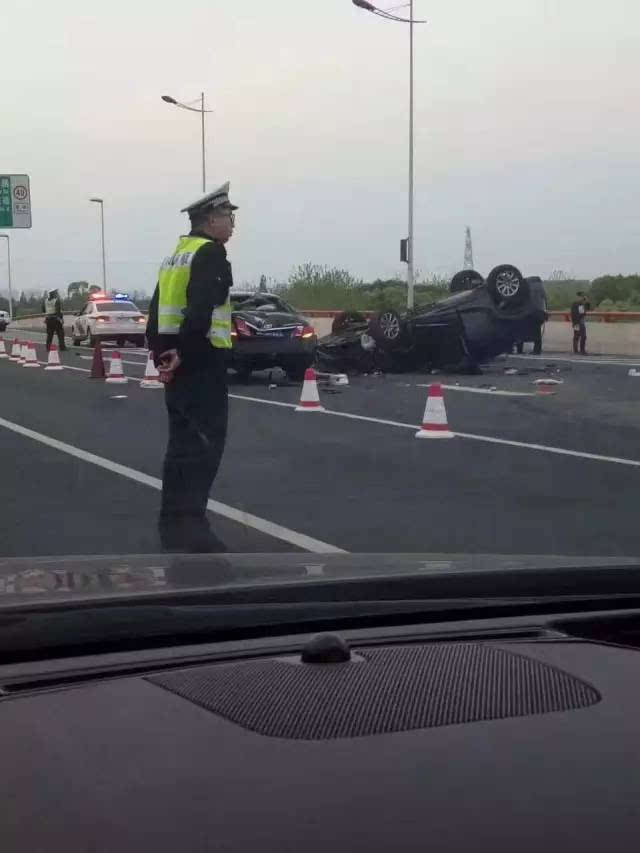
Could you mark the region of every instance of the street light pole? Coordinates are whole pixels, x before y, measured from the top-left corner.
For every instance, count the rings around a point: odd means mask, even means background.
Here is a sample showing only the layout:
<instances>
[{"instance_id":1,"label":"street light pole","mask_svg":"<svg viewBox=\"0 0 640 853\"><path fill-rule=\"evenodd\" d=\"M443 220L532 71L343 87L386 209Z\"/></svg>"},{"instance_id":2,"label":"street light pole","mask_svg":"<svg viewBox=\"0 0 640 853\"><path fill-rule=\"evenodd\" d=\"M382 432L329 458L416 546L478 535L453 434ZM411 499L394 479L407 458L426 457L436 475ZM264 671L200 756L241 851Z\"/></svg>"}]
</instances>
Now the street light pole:
<instances>
[{"instance_id":1,"label":"street light pole","mask_svg":"<svg viewBox=\"0 0 640 853\"><path fill-rule=\"evenodd\" d=\"M103 291L106 292L107 283L106 272L105 240L104 223L104 203L102 198L91 198L90 201L100 205L101 223L101 240L102 260L103 282Z\"/></svg>"},{"instance_id":2,"label":"street light pole","mask_svg":"<svg viewBox=\"0 0 640 853\"><path fill-rule=\"evenodd\" d=\"M409 166L408 235L408 247L407 256L408 260L407 273L408 292L407 297L407 305L410 310L414 308L414 22L413 15L414 0L410 0L410 23L409 27L410 35L409 110Z\"/></svg>"},{"instance_id":3,"label":"street light pole","mask_svg":"<svg viewBox=\"0 0 640 853\"><path fill-rule=\"evenodd\" d=\"M202 190L206 193L206 159L205 114L213 111L205 109L205 96L203 91L199 99L200 105L198 108L183 103L168 95L162 95L161 98L164 102L171 104L183 109L200 113L201 117L201 138L202 160Z\"/></svg>"},{"instance_id":4,"label":"street light pole","mask_svg":"<svg viewBox=\"0 0 640 853\"><path fill-rule=\"evenodd\" d=\"M408 238L406 242L407 282L407 307L411 310L414 306L414 290L415 286L414 265L414 24L427 22L414 19L414 0L410 0L408 4L409 10L409 19L394 14L392 10L380 9L367 0L352 0L352 4L385 19L409 24L410 43L409 48L409 151L408 202Z\"/></svg>"},{"instance_id":5,"label":"street light pole","mask_svg":"<svg viewBox=\"0 0 640 853\"><path fill-rule=\"evenodd\" d=\"M206 191L206 164L205 160L206 156L205 147L205 115L204 92L201 92L201 130L202 152L202 190L204 194Z\"/></svg>"},{"instance_id":6,"label":"street light pole","mask_svg":"<svg viewBox=\"0 0 640 853\"><path fill-rule=\"evenodd\" d=\"M9 235L5 234L0 234L0 237L6 238L7 242L7 253L8 275L9 311L10 319L13 320L13 301L12 290L11 267L10 242Z\"/></svg>"}]
</instances>

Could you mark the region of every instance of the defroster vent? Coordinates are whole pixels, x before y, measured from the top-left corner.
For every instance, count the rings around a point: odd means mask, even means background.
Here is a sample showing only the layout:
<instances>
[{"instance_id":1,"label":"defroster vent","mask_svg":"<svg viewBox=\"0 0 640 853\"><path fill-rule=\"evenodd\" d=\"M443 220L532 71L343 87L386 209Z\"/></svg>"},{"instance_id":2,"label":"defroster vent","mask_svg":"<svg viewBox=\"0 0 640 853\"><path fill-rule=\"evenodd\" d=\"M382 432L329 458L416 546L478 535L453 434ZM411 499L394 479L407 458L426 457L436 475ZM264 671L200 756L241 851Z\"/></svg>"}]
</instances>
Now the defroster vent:
<instances>
[{"instance_id":1,"label":"defroster vent","mask_svg":"<svg viewBox=\"0 0 640 853\"><path fill-rule=\"evenodd\" d=\"M148 677L149 681L250 730L269 737L314 740L361 737L409 730L579 709L597 703L601 697L591 685L537 660L487 645L452 643L357 649L354 661L320 665L270 659L199 667Z\"/></svg>"}]
</instances>

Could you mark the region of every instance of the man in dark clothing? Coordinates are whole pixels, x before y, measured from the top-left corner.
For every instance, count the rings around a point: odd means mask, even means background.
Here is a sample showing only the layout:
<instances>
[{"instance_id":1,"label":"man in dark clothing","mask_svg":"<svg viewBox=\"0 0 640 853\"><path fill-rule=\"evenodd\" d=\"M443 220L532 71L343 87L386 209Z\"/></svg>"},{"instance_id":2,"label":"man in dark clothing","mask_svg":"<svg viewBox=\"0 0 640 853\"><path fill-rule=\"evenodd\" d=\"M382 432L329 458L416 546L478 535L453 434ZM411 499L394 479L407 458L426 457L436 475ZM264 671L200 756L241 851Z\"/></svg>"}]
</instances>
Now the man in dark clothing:
<instances>
[{"instance_id":1,"label":"man in dark clothing","mask_svg":"<svg viewBox=\"0 0 640 853\"><path fill-rule=\"evenodd\" d=\"M62 308L58 290L57 289L49 292L44 301L42 308L45 315L46 337L46 348L49 352L54 335L55 333L58 338L58 345L60 352L66 349L64 338L64 329Z\"/></svg>"},{"instance_id":2,"label":"man in dark clothing","mask_svg":"<svg viewBox=\"0 0 640 853\"><path fill-rule=\"evenodd\" d=\"M573 330L573 353L586 355L586 315L591 307L583 292L577 292L576 299L571 306L571 319Z\"/></svg>"},{"instance_id":3,"label":"man in dark clothing","mask_svg":"<svg viewBox=\"0 0 640 853\"><path fill-rule=\"evenodd\" d=\"M206 516L209 493L223 456L227 425L227 392L226 375L227 353L231 346L231 312L229 291L234 281L224 245L233 234L235 206L228 201L229 183L184 209L191 219L191 234L180 239L174 254L163 261L157 287L150 306L147 330L149 345L165 386L165 398L169 419L169 438L163 471L163 485L159 529L163 548L170 551L201 552L224 551L225 546L210 529Z\"/></svg>"}]
</instances>

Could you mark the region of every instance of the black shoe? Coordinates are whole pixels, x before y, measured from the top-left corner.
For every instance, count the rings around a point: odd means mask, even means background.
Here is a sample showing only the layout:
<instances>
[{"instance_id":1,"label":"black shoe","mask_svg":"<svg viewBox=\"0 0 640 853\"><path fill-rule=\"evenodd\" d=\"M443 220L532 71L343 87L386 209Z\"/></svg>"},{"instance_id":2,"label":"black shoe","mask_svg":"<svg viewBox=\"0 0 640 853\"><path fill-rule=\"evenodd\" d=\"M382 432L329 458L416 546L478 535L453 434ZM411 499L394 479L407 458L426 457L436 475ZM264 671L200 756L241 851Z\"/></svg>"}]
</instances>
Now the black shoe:
<instances>
[{"instance_id":1,"label":"black shoe","mask_svg":"<svg viewBox=\"0 0 640 853\"><path fill-rule=\"evenodd\" d=\"M175 524L161 523L159 527L161 546L164 551L175 553L224 553L228 550L224 542L214 534L206 523L184 522Z\"/></svg>"}]
</instances>

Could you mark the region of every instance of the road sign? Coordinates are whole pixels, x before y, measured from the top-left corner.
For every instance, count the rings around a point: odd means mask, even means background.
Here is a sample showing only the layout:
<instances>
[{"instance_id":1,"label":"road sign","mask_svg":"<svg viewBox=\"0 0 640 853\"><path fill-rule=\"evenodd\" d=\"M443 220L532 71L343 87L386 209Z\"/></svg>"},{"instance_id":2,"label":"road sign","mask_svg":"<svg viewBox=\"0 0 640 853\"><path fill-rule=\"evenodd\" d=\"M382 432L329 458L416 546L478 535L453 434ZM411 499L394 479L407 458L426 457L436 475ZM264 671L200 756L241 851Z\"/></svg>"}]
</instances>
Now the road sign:
<instances>
[{"instance_id":1,"label":"road sign","mask_svg":"<svg viewBox=\"0 0 640 853\"><path fill-rule=\"evenodd\" d=\"M29 175L4 175L0 174L0 228L32 228Z\"/></svg>"}]
</instances>

